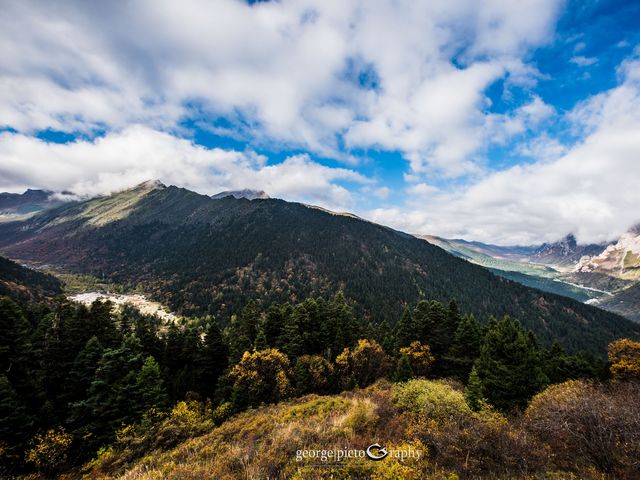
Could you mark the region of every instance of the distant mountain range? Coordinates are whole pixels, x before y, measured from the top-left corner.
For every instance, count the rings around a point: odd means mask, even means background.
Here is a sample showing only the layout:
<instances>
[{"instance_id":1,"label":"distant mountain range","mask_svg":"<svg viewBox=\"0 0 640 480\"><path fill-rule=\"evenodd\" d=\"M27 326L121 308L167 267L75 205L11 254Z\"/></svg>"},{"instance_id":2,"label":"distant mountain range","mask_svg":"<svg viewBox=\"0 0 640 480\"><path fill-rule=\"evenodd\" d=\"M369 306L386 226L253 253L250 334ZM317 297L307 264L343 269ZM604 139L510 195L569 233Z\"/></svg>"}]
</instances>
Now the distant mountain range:
<instances>
[{"instance_id":1,"label":"distant mountain range","mask_svg":"<svg viewBox=\"0 0 640 480\"><path fill-rule=\"evenodd\" d=\"M421 237L428 241L438 245L455 255L491 269L497 274L526 285L580 300L623 315L640 323L640 227L636 226L621 236L617 241L607 244L579 245L572 234L557 242L529 247L504 247L456 239L452 240L433 236Z\"/></svg>"},{"instance_id":2,"label":"distant mountain range","mask_svg":"<svg viewBox=\"0 0 640 480\"><path fill-rule=\"evenodd\" d=\"M58 194L50 191L29 189L22 194L12 193L0 193L0 221L14 220L18 217L23 217L41 210L54 207L63 203L67 200L70 194L66 193Z\"/></svg>"},{"instance_id":3,"label":"distant mountain range","mask_svg":"<svg viewBox=\"0 0 640 480\"><path fill-rule=\"evenodd\" d=\"M556 338L570 350L586 349L602 352L607 343L618 337L640 338L640 326L621 317L571 299L529 288L491 273L486 269L461 259L422 239L353 217L276 199L250 200L229 195L216 199L181 188L150 182L109 196L63 204L40 212L27 219L0 224L0 253L33 265L51 265L62 271L87 274L126 286L141 286L149 296L169 306L174 311L188 315L213 314L225 318L241 309L251 298L267 304L273 301L294 301L312 296L328 296L342 290L364 322L398 321L404 306L423 298L445 301L456 299L462 311L471 312L485 322L491 315L511 315L533 330L546 345ZM513 256L525 254L514 249Z\"/></svg>"}]
</instances>

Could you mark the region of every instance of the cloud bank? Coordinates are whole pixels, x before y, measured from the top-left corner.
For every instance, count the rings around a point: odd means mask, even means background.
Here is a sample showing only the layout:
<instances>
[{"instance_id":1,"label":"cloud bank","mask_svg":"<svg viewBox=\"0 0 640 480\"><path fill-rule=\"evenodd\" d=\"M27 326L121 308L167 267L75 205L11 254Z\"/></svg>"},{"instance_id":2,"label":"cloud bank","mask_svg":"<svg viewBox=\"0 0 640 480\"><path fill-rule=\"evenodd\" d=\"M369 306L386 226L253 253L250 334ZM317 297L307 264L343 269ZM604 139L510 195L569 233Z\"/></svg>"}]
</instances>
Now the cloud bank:
<instances>
[{"instance_id":1,"label":"cloud bank","mask_svg":"<svg viewBox=\"0 0 640 480\"><path fill-rule=\"evenodd\" d=\"M531 81L532 68L521 61L528 48L548 41L558 9L558 0L489 1L479 4L473 0L403 1L371 0L261 2L253 5L238 0L129 2L12 2L6 5L0 24L0 38L3 54L0 89L0 122L25 134L44 129L85 132L122 128L139 123L165 131L196 112L214 121L222 117L231 122L231 130L257 144L288 145L347 161L355 161L348 149L381 148L403 152L415 173L439 171L452 176L476 170L472 156L494 132L487 129L485 89L496 80L508 77L512 83Z\"/></svg>"},{"instance_id":2,"label":"cloud bank","mask_svg":"<svg viewBox=\"0 0 640 480\"><path fill-rule=\"evenodd\" d=\"M425 2L404 0L278 1L252 4L236 0L173 0L104 2L26 0L4 4L0 26L0 189L16 191L29 187L65 189L85 195L107 193L153 178L206 193L239 188L265 189L270 195L356 213L407 231L507 243L529 243L557 239L572 231L584 242L611 239L637 220L640 144L638 52L619 67L617 86L585 100L567 112L545 101L535 88L549 73L539 71L532 54L556 40L556 22L565 4L560 0L436 0ZM586 38L580 36L565 60L583 74L606 62L605 54L592 55ZM239 142L243 148L206 148L193 142L188 122ZM399 153L401 186L384 177L392 168L371 166L371 152ZM491 164L488 151L494 147L524 158L501 165ZM48 130L71 133L72 141L64 144L50 143L36 136ZM504 108L496 108L488 91L499 84ZM548 131L548 123L565 124L565 132Z\"/></svg>"},{"instance_id":3,"label":"cloud bank","mask_svg":"<svg viewBox=\"0 0 640 480\"><path fill-rule=\"evenodd\" d=\"M122 131L92 141L82 140L65 144L50 143L21 134L7 132L0 134L0 190L17 190L16 186L29 185L57 190L68 190L80 196L92 196L124 189L150 179L158 179L167 184L177 185L206 194L214 194L221 191L245 188L264 189L272 196L303 202L320 203L330 208L347 209L354 207L352 193L340 183L363 185L370 184L371 180L350 169L325 167L313 161L306 155L292 156L275 165L267 165L265 158L253 153L204 148L186 140L142 126L131 126Z\"/></svg>"},{"instance_id":4,"label":"cloud bank","mask_svg":"<svg viewBox=\"0 0 640 480\"><path fill-rule=\"evenodd\" d=\"M435 189L420 188L408 209L378 209L368 213L371 219L409 231L423 233L437 232L443 236L458 237L507 244L531 244L542 241L554 241L571 232L583 243L613 240L639 220L640 190L637 183L640 179L640 59L630 59L619 67L620 85L579 104L568 116L572 122L572 128L584 135L583 139L563 154L564 149L556 150L557 156L547 157L534 164L523 166L519 165L487 176L461 192L440 192Z\"/></svg>"}]
</instances>

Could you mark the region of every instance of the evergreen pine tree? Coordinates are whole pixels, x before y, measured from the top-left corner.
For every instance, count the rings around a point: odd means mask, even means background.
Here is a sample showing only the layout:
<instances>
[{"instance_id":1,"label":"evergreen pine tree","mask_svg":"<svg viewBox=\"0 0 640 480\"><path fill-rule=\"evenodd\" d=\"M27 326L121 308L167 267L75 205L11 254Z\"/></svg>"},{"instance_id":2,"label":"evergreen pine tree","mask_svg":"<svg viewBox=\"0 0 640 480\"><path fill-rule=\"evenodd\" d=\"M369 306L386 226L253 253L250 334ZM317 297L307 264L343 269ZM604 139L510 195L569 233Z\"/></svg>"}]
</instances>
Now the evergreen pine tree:
<instances>
[{"instance_id":1,"label":"evergreen pine tree","mask_svg":"<svg viewBox=\"0 0 640 480\"><path fill-rule=\"evenodd\" d=\"M229 344L231 363L237 363L243 356L244 352L252 350L253 342L248 334L246 329L242 322L242 318L232 314L226 336L228 337Z\"/></svg>"},{"instance_id":2,"label":"evergreen pine tree","mask_svg":"<svg viewBox=\"0 0 640 480\"><path fill-rule=\"evenodd\" d=\"M547 378L542 369L542 360L537 345L533 343L517 321L505 316L503 320L495 323L487 333L482 344L479 357L475 363L477 373L484 387L488 401L496 407L503 410L525 406L529 398L548 382Z\"/></svg>"},{"instance_id":3,"label":"evergreen pine tree","mask_svg":"<svg viewBox=\"0 0 640 480\"><path fill-rule=\"evenodd\" d=\"M446 359L448 367L447 373L452 375L462 381L468 378L469 374L476 359L479 355L482 338L482 332L481 327L473 315L465 315L460 321L453 337L453 341L446 355Z\"/></svg>"},{"instance_id":4,"label":"evergreen pine tree","mask_svg":"<svg viewBox=\"0 0 640 480\"><path fill-rule=\"evenodd\" d=\"M114 315L112 313L113 306L112 302L108 301L95 300L91 305L90 314L92 324L90 330L98 339L105 348L117 347L122 337L119 335Z\"/></svg>"},{"instance_id":5,"label":"evergreen pine tree","mask_svg":"<svg viewBox=\"0 0 640 480\"><path fill-rule=\"evenodd\" d=\"M407 355L401 355L397 362L396 369L394 375L394 379L399 382L406 381L410 379L414 376L410 363L410 361Z\"/></svg>"},{"instance_id":6,"label":"evergreen pine tree","mask_svg":"<svg viewBox=\"0 0 640 480\"><path fill-rule=\"evenodd\" d=\"M85 424L79 434L94 432L96 442L100 443L110 439L116 428L123 424L133 423L139 419L144 406L136 403L135 399L139 399L138 391L138 373L142 367L143 361L139 341L133 335L125 338L118 348L105 350L98 364L86 399L73 405L76 417L90 418L91 420Z\"/></svg>"},{"instance_id":7,"label":"evergreen pine tree","mask_svg":"<svg viewBox=\"0 0 640 480\"><path fill-rule=\"evenodd\" d=\"M102 357L103 352L103 348L96 336L88 340L85 346L76 357L68 379L68 392L69 390L68 401L75 403L85 399L94 377L98 363ZM77 422L79 419L71 419L72 422Z\"/></svg>"},{"instance_id":8,"label":"evergreen pine tree","mask_svg":"<svg viewBox=\"0 0 640 480\"><path fill-rule=\"evenodd\" d=\"M159 365L152 356L148 356L137 375L136 382L141 405L135 407L144 412L152 407L163 408L167 405L168 400L161 375Z\"/></svg>"},{"instance_id":9,"label":"evergreen pine tree","mask_svg":"<svg viewBox=\"0 0 640 480\"><path fill-rule=\"evenodd\" d=\"M0 375L0 447L4 450L0 463L0 469L4 460L13 458L17 461L21 452L26 445L27 440L33 427L34 419L27 411L25 407L9 381L6 375Z\"/></svg>"},{"instance_id":10,"label":"evergreen pine tree","mask_svg":"<svg viewBox=\"0 0 640 480\"><path fill-rule=\"evenodd\" d=\"M447 351L452 340L454 332L452 332L449 323L449 315L447 310L442 303L435 301L430 302L426 321L423 325L423 336L426 340L425 341L431 348L433 353L436 358L436 368L441 369L442 358Z\"/></svg>"},{"instance_id":11,"label":"evergreen pine tree","mask_svg":"<svg viewBox=\"0 0 640 480\"><path fill-rule=\"evenodd\" d=\"M465 399L470 408L475 411L478 411L486 400L484 396L484 387L475 367L472 368L464 394Z\"/></svg>"},{"instance_id":12,"label":"evergreen pine tree","mask_svg":"<svg viewBox=\"0 0 640 480\"><path fill-rule=\"evenodd\" d=\"M295 358L303 354L304 342L299 324L299 316L293 312L286 318L286 322L283 328L281 337L282 351L290 358Z\"/></svg>"},{"instance_id":13,"label":"evergreen pine tree","mask_svg":"<svg viewBox=\"0 0 640 480\"><path fill-rule=\"evenodd\" d=\"M281 348L280 339L283 327L285 325L287 316L291 313L291 308L289 304L281 305L277 303L273 303L269 307L266 312L264 321L262 325L263 330L267 344L276 348Z\"/></svg>"},{"instance_id":14,"label":"evergreen pine tree","mask_svg":"<svg viewBox=\"0 0 640 480\"><path fill-rule=\"evenodd\" d=\"M218 381L222 374L227 369L229 362L229 350L215 321L211 320L205 332L202 366L200 370L199 382L201 391L205 397L213 398Z\"/></svg>"},{"instance_id":15,"label":"evergreen pine tree","mask_svg":"<svg viewBox=\"0 0 640 480\"><path fill-rule=\"evenodd\" d=\"M311 383L309 372L307 367L304 363L302 357L298 357L294 365L293 374L294 385L297 395L302 395L309 392L309 387Z\"/></svg>"},{"instance_id":16,"label":"evergreen pine tree","mask_svg":"<svg viewBox=\"0 0 640 480\"><path fill-rule=\"evenodd\" d=\"M264 328L259 328L254 343L254 351L264 350L268 348L268 346L265 333L263 329Z\"/></svg>"},{"instance_id":17,"label":"evergreen pine tree","mask_svg":"<svg viewBox=\"0 0 640 480\"><path fill-rule=\"evenodd\" d=\"M0 297L0 372L5 376L18 397L23 400L28 411L32 413L37 410L44 392L32 381L39 375L33 354L30 332L31 328L20 307L7 297Z\"/></svg>"},{"instance_id":18,"label":"evergreen pine tree","mask_svg":"<svg viewBox=\"0 0 640 480\"><path fill-rule=\"evenodd\" d=\"M417 340L418 336L412 313L408 305L404 310L401 318L396 327L395 336L396 339L395 346L399 348L409 345L413 341Z\"/></svg>"},{"instance_id":19,"label":"evergreen pine tree","mask_svg":"<svg viewBox=\"0 0 640 480\"><path fill-rule=\"evenodd\" d=\"M412 320L410 328L411 333L408 335L411 337L411 341L417 340L423 343L429 343L432 330L432 326L430 322L430 313L431 303L424 299L421 299L416 305L412 313ZM399 347L407 345L399 345Z\"/></svg>"}]
</instances>

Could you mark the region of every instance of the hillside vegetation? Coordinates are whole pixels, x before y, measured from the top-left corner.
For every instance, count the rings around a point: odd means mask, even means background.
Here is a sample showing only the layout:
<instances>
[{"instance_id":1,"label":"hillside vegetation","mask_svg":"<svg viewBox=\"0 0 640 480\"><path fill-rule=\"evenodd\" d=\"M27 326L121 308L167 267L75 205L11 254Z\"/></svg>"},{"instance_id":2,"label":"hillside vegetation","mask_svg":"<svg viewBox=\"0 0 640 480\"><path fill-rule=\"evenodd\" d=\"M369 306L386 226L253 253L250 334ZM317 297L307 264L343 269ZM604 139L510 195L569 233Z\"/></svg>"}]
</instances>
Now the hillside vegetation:
<instances>
[{"instance_id":1,"label":"hillside vegetation","mask_svg":"<svg viewBox=\"0 0 640 480\"><path fill-rule=\"evenodd\" d=\"M571 351L586 349L603 354L607 343L621 336L640 338L640 327L620 317L566 298L534 290L496 276L485 269L454 257L441 249L417 238L352 217L336 215L302 205L271 199L249 201L230 197L216 200L182 189L154 184L146 185L108 197L70 204L42 213L27 221L0 225L0 249L12 257L52 265L72 273L87 274L132 288L138 287L176 312L187 316L211 314L228 319L254 298L263 305L343 292L364 322L396 324L405 306L425 297L445 302L454 297L462 309L486 322L491 315L510 315L535 332L542 343L549 345L556 339Z\"/></svg>"},{"instance_id":2,"label":"hillside vegetation","mask_svg":"<svg viewBox=\"0 0 640 480\"><path fill-rule=\"evenodd\" d=\"M557 342L547 349L517 321L506 316L481 325L473 315L460 312L456 302L421 301L405 310L396 325L364 324L341 293L330 299L312 298L292 304L248 304L222 329L214 317L184 318L170 324L126 306L117 310L108 302L94 301L89 307L60 298L18 304L9 297L0 297L0 473L5 477L31 475L32 480L59 477L188 478L322 478L442 478L454 474L462 478L519 478L551 472L574 472L578 478L598 478L600 472L633 479L638 470L638 383L640 376L640 343L625 338L608 345L609 371L603 361L587 353L566 354ZM422 452L403 460L393 454L382 463L351 456L334 466L311 464L299 450L362 449L376 442L389 452Z\"/></svg>"},{"instance_id":3,"label":"hillside vegetation","mask_svg":"<svg viewBox=\"0 0 640 480\"><path fill-rule=\"evenodd\" d=\"M381 381L366 389L329 396L312 395L295 400L242 413L216 427L211 412L199 402L181 402L154 424L122 428L115 445L84 469L90 479L119 478L123 480L268 478L277 479L405 479L507 478L600 479L606 473L621 479L635 479L640 473L640 429L639 385L631 383L604 385L581 381L571 381L551 387L534 398L522 416L504 416L486 406L476 412L468 407L459 386L454 383L419 379L396 384ZM388 458L375 462L365 458L348 458L338 462L322 457L322 452L332 448L363 450L374 442L393 450L420 451L420 458ZM191 437L171 449L176 432ZM302 458L302 449L320 451L314 458Z\"/></svg>"},{"instance_id":4,"label":"hillside vegetation","mask_svg":"<svg viewBox=\"0 0 640 480\"><path fill-rule=\"evenodd\" d=\"M50 275L23 267L17 263L0 256L0 296L11 296L22 302L30 301L62 293L62 287L60 281L54 277Z\"/></svg>"}]
</instances>

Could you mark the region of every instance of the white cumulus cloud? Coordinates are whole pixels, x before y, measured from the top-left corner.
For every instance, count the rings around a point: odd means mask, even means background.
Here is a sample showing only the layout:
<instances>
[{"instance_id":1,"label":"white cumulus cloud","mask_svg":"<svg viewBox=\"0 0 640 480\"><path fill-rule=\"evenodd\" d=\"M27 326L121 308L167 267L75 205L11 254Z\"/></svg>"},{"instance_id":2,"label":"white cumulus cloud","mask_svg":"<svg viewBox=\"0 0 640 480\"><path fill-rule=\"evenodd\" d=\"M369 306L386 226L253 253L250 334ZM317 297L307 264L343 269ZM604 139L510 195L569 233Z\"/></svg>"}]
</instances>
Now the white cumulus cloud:
<instances>
[{"instance_id":1,"label":"white cumulus cloud","mask_svg":"<svg viewBox=\"0 0 640 480\"><path fill-rule=\"evenodd\" d=\"M248 188L266 190L271 196L296 201L321 204L330 209L353 209L353 194L342 184L371 185L371 180L350 169L326 167L314 161L307 155L292 156L275 165L266 165L265 158L251 153L216 149L210 150L186 140L142 126L131 126L120 132L110 134L92 141L82 140L64 144L49 143L20 133L5 132L0 134L0 190L19 191L27 187L67 190L82 196L104 194L123 189L150 179L156 179L207 194L213 194L225 190Z\"/></svg>"},{"instance_id":2,"label":"white cumulus cloud","mask_svg":"<svg viewBox=\"0 0 640 480\"><path fill-rule=\"evenodd\" d=\"M419 208L380 208L367 213L368 218L412 232L465 238L504 244L532 244L544 241L554 241L573 232L581 242L600 242L614 239L639 220L640 190L638 185L640 175L640 62L630 59L620 67L621 83L616 87L593 97L577 106L569 115L575 130L584 134L584 139L570 149L550 140L541 161L528 165L518 165L489 175L463 190L439 193ZM421 188L411 187L412 199L425 198ZM530 147L544 150L544 136Z\"/></svg>"},{"instance_id":3,"label":"white cumulus cloud","mask_svg":"<svg viewBox=\"0 0 640 480\"><path fill-rule=\"evenodd\" d=\"M339 145L351 148L381 148L401 151L416 174L435 170L454 176L476 171L474 154L488 138L485 89L496 80L508 78L508 83L535 83L536 68L523 62L529 49L549 41L561 0L494 0L479 2L471 0L396 1L386 0L347 0L333 1L289 0L251 4L237 0L172 0L103 2L26 0L4 4L0 24L0 124L26 134L45 129L87 132L122 129L135 123L166 131L178 129L179 121L195 111L212 119L223 117L233 122L233 131L258 144L294 146L350 163L356 160Z\"/></svg>"}]
</instances>

